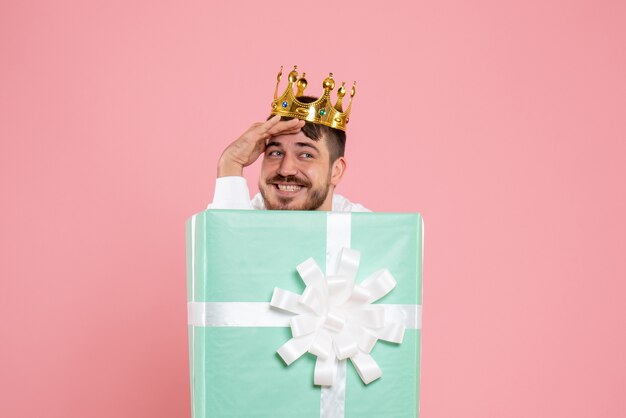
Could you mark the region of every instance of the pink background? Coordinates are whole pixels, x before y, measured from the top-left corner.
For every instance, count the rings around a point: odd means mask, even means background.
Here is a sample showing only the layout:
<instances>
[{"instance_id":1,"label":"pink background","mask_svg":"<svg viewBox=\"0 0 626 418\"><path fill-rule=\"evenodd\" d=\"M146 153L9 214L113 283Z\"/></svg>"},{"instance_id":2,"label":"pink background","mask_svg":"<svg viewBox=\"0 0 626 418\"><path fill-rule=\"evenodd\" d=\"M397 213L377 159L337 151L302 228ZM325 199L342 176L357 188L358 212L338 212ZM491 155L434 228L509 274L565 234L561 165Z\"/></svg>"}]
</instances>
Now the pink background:
<instances>
[{"instance_id":1,"label":"pink background","mask_svg":"<svg viewBox=\"0 0 626 418\"><path fill-rule=\"evenodd\" d=\"M387 3L377 10L355 0L346 4L309 3L139 1L75 2L15 1L0 4L0 180L2 195L0 223L0 417L189 417L184 221L211 201L217 159L223 148L254 122L267 116L278 66L296 64L309 75L310 93L317 93L326 72L333 71L338 81L359 81L348 137L348 173L338 192L377 211L420 211L426 220L423 346L422 417L626 417L626 256L626 7L624 1L443 1ZM246 173L254 190L258 165Z\"/></svg>"}]
</instances>

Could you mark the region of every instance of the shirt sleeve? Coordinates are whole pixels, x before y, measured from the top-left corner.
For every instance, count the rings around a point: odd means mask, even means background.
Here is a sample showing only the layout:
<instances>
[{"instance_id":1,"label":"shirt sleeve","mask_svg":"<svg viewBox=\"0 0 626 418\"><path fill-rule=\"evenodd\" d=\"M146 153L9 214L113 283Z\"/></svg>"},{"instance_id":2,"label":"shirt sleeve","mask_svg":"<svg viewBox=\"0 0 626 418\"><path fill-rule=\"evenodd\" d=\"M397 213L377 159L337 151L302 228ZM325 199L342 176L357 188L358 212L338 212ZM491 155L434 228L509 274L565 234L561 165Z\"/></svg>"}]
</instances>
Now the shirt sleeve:
<instances>
[{"instance_id":1,"label":"shirt sleeve","mask_svg":"<svg viewBox=\"0 0 626 418\"><path fill-rule=\"evenodd\" d=\"M208 205L207 209L252 209L249 192L246 179L240 176L228 176L224 177L218 177L216 180L213 201Z\"/></svg>"}]
</instances>

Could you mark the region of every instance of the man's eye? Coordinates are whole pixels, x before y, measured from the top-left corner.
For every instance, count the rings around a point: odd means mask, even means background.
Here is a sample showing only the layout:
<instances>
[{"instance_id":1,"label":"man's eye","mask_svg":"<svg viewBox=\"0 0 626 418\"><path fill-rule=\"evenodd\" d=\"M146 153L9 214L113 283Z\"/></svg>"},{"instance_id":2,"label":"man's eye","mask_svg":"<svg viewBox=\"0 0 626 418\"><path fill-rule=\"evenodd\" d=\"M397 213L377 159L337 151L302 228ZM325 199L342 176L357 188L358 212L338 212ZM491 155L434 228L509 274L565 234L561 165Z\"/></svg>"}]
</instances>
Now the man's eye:
<instances>
[{"instance_id":1,"label":"man's eye","mask_svg":"<svg viewBox=\"0 0 626 418\"><path fill-rule=\"evenodd\" d=\"M282 153L279 151L272 151L267 154L270 156L280 156Z\"/></svg>"},{"instance_id":2,"label":"man's eye","mask_svg":"<svg viewBox=\"0 0 626 418\"><path fill-rule=\"evenodd\" d=\"M309 153L304 153L303 152L302 157L307 158L313 158L313 155Z\"/></svg>"}]
</instances>

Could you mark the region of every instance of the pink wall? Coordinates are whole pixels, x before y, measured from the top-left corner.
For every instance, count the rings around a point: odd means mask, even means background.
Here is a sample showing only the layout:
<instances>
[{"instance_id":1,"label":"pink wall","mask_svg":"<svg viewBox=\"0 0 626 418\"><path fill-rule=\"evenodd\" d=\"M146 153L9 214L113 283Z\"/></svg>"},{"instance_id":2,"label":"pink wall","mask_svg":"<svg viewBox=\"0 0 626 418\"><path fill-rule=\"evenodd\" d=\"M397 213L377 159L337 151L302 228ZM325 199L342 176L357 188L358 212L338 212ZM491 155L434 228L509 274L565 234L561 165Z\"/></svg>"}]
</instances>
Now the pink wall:
<instances>
[{"instance_id":1,"label":"pink wall","mask_svg":"<svg viewBox=\"0 0 626 418\"><path fill-rule=\"evenodd\" d=\"M345 5L252 2L160 1L57 2L25 1L0 4L0 181L2 196L0 223L0 417L189 417L189 400L185 294L184 219L206 206L212 195L216 161L223 147L251 124L267 115L278 67L296 64L308 73L311 89L316 92L327 70L341 80L359 80L348 144L349 170L339 192L378 211L420 211L426 219L422 409L423 418L478 417L626 417L626 307L626 111L626 3L619 1L443 1L405 3L374 10L355 0ZM255 182L255 168L247 174Z\"/></svg>"}]
</instances>

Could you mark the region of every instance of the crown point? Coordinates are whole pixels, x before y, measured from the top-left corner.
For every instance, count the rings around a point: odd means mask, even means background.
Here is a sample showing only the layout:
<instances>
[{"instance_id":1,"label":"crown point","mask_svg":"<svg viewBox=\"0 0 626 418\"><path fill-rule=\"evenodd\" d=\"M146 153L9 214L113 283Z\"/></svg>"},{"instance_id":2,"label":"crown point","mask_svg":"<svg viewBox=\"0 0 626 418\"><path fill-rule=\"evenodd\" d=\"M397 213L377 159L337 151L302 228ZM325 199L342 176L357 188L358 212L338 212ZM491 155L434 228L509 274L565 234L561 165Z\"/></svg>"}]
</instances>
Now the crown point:
<instances>
[{"instance_id":1,"label":"crown point","mask_svg":"<svg viewBox=\"0 0 626 418\"><path fill-rule=\"evenodd\" d=\"M343 98L345 96L346 92L346 90L344 86L345 84L345 82L342 82L342 84L340 88L338 90L337 94L339 98Z\"/></svg>"},{"instance_id":2,"label":"crown point","mask_svg":"<svg viewBox=\"0 0 626 418\"><path fill-rule=\"evenodd\" d=\"M276 100L278 96L278 89L282 76L283 67L281 64L280 69L280 70L277 76L277 81L274 93L274 99Z\"/></svg>"},{"instance_id":3,"label":"crown point","mask_svg":"<svg viewBox=\"0 0 626 418\"><path fill-rule=\"evenodd\" d=\"M300 97L304 95L304 91L306 88L308 83L306 79L305 80L306 73L303 73L301 77L297 80L296 87L297 85L297 90L296 97Z\"/></svg>"},{"instance_id":4,"label":"crown point","mask_svg":"<svg viewBox=\"0 0 626 418\"><path fill-rule=\"evenodd\" d=\"M340 87L337 92L337 101L335 105L335 109L340 112L343 112L343 99L346 93L345 84L343 81Z\"/></svg>"},{"instance_id":5,"label":"crown point","mask_svg":"<svg viewBox=\"0 0 626 418\"><path fill-rule=\"evenodd\" d=\"M290 83L292 83L296 82L298 74L296 70L294 68L289 74L289 75L288 79Z\"/></svg>"},{"instance_id":6,"label":"crown point","mask_svg":"<svg viewBox=\"0 0 626 418\"><path fill-rule=\"evenodd\" d=\"M335 86L335 83L333 78L332 77L332 73L330 73L329 77L326 78L323 83L323 88L328 91L333 90Z\"/></svg>"}]
</instances>

